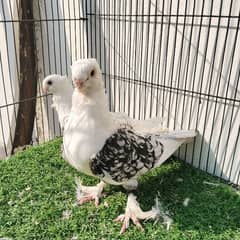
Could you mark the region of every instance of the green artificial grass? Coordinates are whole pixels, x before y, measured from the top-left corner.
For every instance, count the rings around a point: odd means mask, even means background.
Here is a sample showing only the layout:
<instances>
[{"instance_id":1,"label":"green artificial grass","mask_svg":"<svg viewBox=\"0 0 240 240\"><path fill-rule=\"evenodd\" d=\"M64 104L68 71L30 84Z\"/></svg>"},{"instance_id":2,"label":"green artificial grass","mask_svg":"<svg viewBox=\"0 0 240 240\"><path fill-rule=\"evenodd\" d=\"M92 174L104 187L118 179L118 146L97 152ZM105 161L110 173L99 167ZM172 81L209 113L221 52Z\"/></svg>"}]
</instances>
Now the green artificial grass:
<instances>
[{"instance_id":1,"label":"green artificial grass","mask_svg":"<svg viewBox=\"0 0 240 240\"><path fill-rule=\"evenodd\" d=\"M158 195L165 210L167 210L174 221L169 231L160 222L154 225L152 221L144 222L143 226L146 231L140 232L132 223L124 235L119 234L121 224L113 221L119 214L123 213L126 205L127 196L121 187L108 186L105 191L108 195L102 199L99 207L95 208L94 203L87 203L81 206L76 206L75 184L73 179L77 176L81 176L84 184L89 185L97 184L98 180L79 173L66 163L61 157L60 147L61 139L57 139L48 143L28 149L13 156L8 160L0 162L0 238L23 239L124 239L165 239L169 240L200 239L222 240L231 239L240 239L240 196L238 192L224 183L220 183L217 179L191 167L183 162L172 159L140 179L139 190L137 194L141 207L145 210L149 210L154 203L155 196ZM63 218L63 211L70 211L71 215L67 218ZM186 208L183 203L186 198L191 198ZM203 182L206 181L219 184L217 185L208 185Z\"/></svg>"}]
</instances>

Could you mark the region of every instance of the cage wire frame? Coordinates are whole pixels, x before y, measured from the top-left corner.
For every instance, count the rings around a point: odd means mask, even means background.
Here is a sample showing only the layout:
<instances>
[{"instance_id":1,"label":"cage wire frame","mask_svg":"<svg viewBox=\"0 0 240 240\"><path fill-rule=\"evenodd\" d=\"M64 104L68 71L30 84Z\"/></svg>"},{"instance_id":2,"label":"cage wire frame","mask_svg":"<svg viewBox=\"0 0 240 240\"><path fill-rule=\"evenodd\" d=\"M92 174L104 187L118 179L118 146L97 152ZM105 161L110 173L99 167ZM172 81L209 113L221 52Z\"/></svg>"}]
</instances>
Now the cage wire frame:
<instances>
[{"instance_id":1,"label":"cage wire frame","mask_svg":"<svg viewBox=\"0 0 240 240\"><path fill-rule=\"evenodd\" d=\"M22 20L20 17L19 0L8 0L0 3L0 31L2 38L0 57L1 92L0 117L0 142L2 146L2 157L8 156L12 145L19 103L19 49L18 45L19 31L19 22L34 23L35 29L35 41L38 71L38 90L35 119L32 143L36 144L47 141L62 134L55 111L51 107L51 97L42 93L41 81L44 77L50 74L56 73L70 76L70 66L72 62L80 58L93 57L97 59L101 67L105 85L109 100L110 111L126 112L129 116L139 119L144 119L157 116L163 118L165 127L173 129L198 129L199 135L192 144L184 145L175 155L198 168L235 184L240 184L240 115L239 111L240 97L239 81L240 69L240 58L238 54L240 47L239 31L240 13L240 3L236 0L213 0L209 1L201 0L167 0L136 0L132 1L124 0L115 1L111 0L85 0L79 1L49 0L39 0L34 2L34 19ZM31 101L34 99L26 99L23 101Z\"/></svg>"}]
</instances>

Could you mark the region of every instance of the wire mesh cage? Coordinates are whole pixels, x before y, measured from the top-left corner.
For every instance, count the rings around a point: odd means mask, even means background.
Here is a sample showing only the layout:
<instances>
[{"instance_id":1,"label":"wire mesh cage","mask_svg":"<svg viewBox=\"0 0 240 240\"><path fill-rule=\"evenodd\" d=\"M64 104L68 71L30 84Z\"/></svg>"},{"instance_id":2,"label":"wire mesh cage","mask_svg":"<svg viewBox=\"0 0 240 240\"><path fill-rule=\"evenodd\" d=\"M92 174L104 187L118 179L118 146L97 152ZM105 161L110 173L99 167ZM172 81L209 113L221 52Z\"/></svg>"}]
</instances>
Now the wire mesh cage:
<instances>
[{"instance_id":1,"label":"wire mesh cage","mask_svg":"<svg viewBox=\"0 0 240 240\"><path fill-rule=\"evenodd\" d=\"M62 134L56 114L51 107L51 96L43 95L41 83L42 79L49 74L55 73L71 76L69 65L78 58L94 57L100 63L109 100L110 110L125 112L133 118L144 119L156 116L163 118L164 126L173 129L196 129L200 132L193 144L184 146L176 153L178 157L205 171L236 184L240 184L240 115L239 111L240 95L239 77L240 71L240 57L239 20L240 2L236 0L190 0L167 0L155 0L151 1L141 0L128 1L124 0L117 1L107 0L86 1L42 0L35 1L28 6L32 15L23 15L23 0L9 0L0 2L1 19L0 24L1 45L0 64L1 77L0 86L1 95L0 102L0 137L1 157L3 158L11 154L15 139L20 106L22 102L34 102L33 123L30 144L44 142ZM36 94L21 96L21 81L26 65L22 59L21 49L26 41L22 29L26 28L26 33L31 32L33 37L31 42L33 51L29 63L35 62L34 71L26 72L36 83ZM19 128L24 133L31 128L28 123L22 120Z\"/></svg>"}]
</instances>

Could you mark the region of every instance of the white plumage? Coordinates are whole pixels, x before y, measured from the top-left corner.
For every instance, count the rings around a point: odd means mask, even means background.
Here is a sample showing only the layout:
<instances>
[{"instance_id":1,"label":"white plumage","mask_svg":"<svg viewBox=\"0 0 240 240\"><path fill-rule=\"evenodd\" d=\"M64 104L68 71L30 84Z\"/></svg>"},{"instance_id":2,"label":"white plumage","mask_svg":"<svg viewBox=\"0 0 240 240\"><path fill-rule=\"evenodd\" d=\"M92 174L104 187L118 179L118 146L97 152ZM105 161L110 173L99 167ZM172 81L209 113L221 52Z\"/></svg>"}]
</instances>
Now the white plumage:
<instances>
[{"instance_id":1,"label":"white plumage","mask_svg":"<svg viewBox=\"0 0 240 240\"><path fill-rule=\"evenodd\" d=\"M51 75L50 75L45 78L44 79L42 83L43 90L46 94L48 92L53 94L52 100L53 102L52 106L56 109L58 116L61 128L63 128L71 109L72 104L72 100L73 86L71 80L66 77L67 76L56 75L58 74L53 74Z\"/></svg>"},{"instance_id":2,"label":"white plumage","mask_svg":"<svg viewBox=\"0 0 240 240\"><path fill-rule=\"evenodd\" d=\"M72 104L72 95L74 90L72 82L68 77L56 74L52 74L43 79L42 86L44 93L51 93L53 102L52 106L56 109L58 116L61 128L63 128L66 121L71 110ZM120 112L112 112L112 117L119 125L123 125L127 124L132 125L134 129L138 130L142 132L154 132L158 131L161 132L167 130L162 128L162 121L158 118L154 118L146 120L138 120L130 118L127 114Z\"/></svg>"},{"instance_id":3,"label":"white plumage","mask_svg":"<svg viewBox=\"0 0 240 240\"><path fill-rule=\"evenodd\" d=\"M66 157L70 164L83 173L97 177L107 183L121 185L128 189L133 189L137 187L137 178L151 169L161 165L167 158L177 150L180 145L190 140L196 135L196 131L175 131L162 133L154 127L149 130L136 129L130 124L126 126L122 126L113 116L109 111L107 99L103 85L102 74L99 66L95 59L83 59L76 62L72 65L72 76L75 87L72 99L72 106L68 120L65 125L63 140L64 148ZM133 220L136 225L143 215L141 211L130 211L134 208L133 204L128 204L125 215L121 215L120 221L123 221L123 230L129 225L129 219ZM94 188L94 193L91 193L90 188L86 187L81 196L84 202L93 199L97 202L100 195ZM156 217L156 211L154 211L155 216L148 216L147 219ZM104 185L100 185L102 190ZM134 205L138 209L140 206ZM136 214L141 212L141 216Z\"/></svg>"}]
</instances>

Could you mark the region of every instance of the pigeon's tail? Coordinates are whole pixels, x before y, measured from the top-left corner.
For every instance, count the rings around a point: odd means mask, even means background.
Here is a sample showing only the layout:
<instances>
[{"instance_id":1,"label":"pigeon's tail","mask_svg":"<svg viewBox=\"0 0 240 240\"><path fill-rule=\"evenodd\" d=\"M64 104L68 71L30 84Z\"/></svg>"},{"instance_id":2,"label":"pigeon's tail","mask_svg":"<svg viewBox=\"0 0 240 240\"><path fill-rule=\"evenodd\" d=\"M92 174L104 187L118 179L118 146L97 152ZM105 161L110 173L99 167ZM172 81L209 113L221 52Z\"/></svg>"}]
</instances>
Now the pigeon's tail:
<instances>
[{"instance_id":1,"label":"pigeon's tail","mask_svg":"<svg viewBox=\"0 0 240 240\"><path fill-rule=\"evenodd\" d=\"M159 166L173 154L182 144L192 142L194 138L198 133L197 131L193 130L175 130L177 131L173 131L165 132L159 135L155 135L155 140L152 136L151 143L153 144L155 152L157 159L155 167Z\"/></svg>"},{"instance_id":2,"label":"pigeon's tail","mask_svg":"<svg viewBox=\"0 0 240 240\"><path fill-rule=\"evenodd\" d=\"M175 130L173 131L172 131L161 134L160 138L164 138L171 139L178 141L182 143L187 143L192 142L195 136L197 136L198 132L199 131L193 130Z\"/></svg>"}]
</instances>

